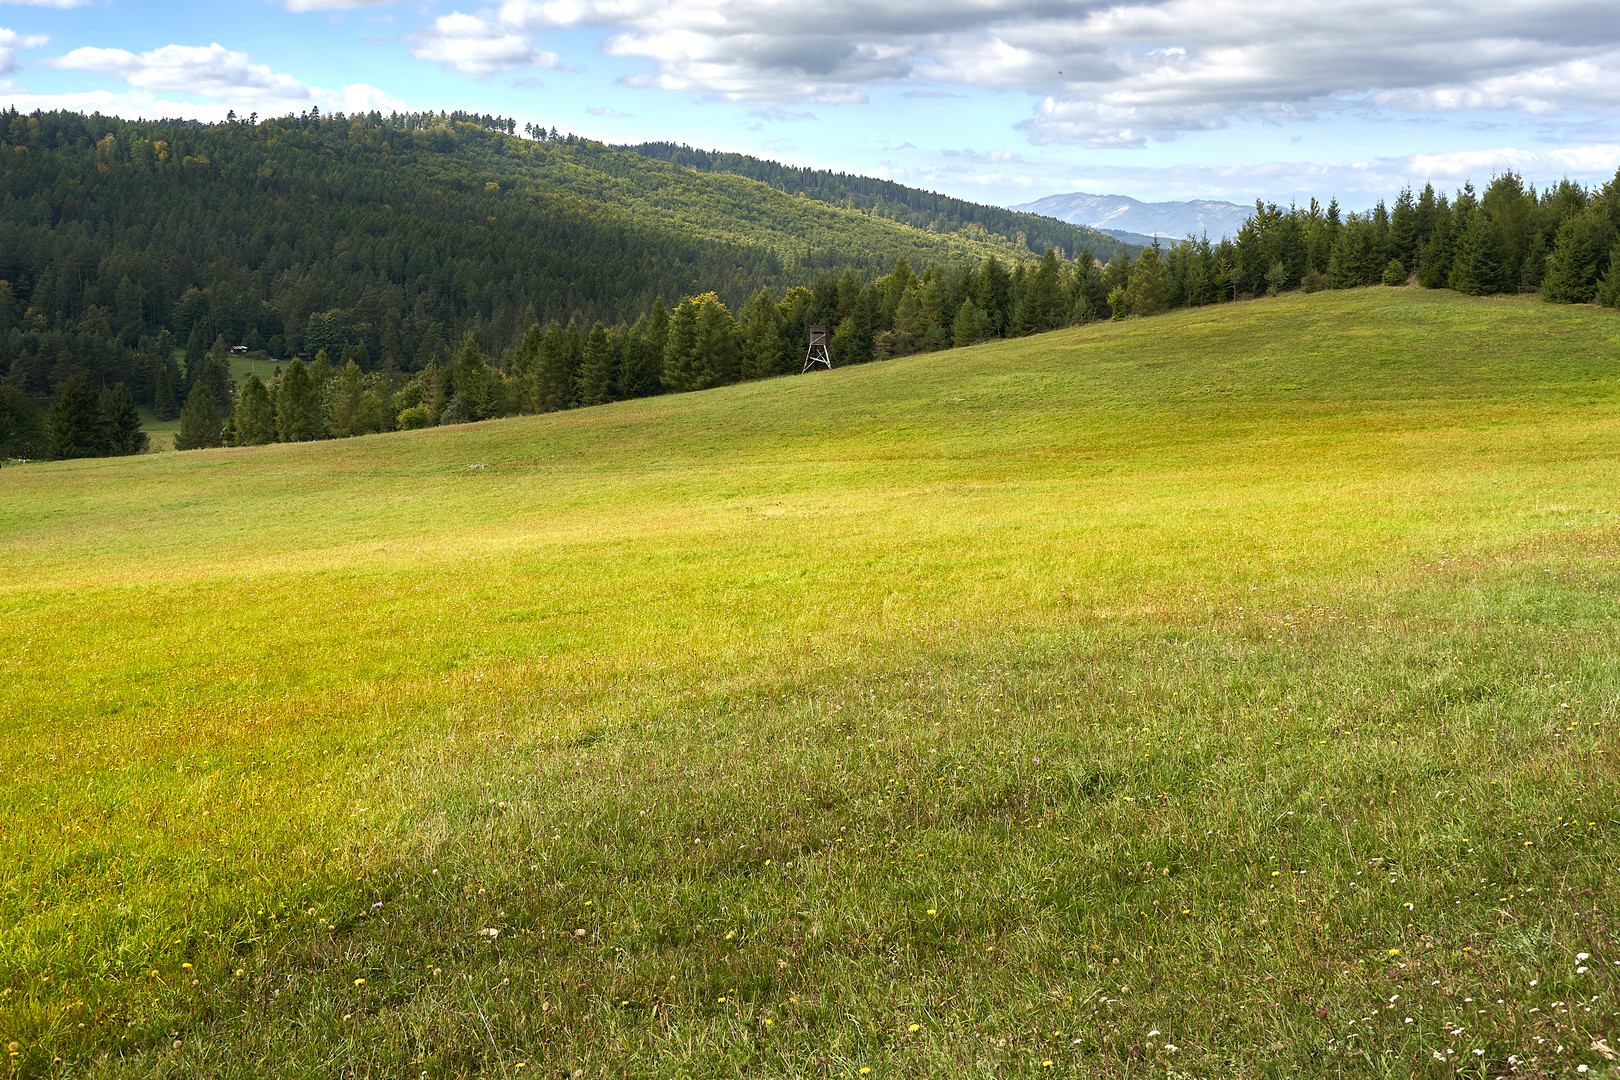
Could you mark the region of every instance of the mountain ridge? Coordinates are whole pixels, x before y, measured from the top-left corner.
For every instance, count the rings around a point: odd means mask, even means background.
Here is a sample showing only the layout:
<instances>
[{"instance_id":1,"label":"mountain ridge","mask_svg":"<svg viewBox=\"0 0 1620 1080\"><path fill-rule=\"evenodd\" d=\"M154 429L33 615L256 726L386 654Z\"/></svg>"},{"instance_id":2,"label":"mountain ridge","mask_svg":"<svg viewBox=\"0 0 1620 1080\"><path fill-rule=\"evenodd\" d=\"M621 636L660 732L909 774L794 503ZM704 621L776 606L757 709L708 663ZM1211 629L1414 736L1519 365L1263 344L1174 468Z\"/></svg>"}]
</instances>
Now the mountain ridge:
<instances>
[{"instance_id":1,"label":"mountain ridge","mask_svg":"<svg viewBox=\"0 0 1620 1080\"><path fill-rule=\"evenodd\" d=\"M1252 212L1252 208L1218 200L1199 200L1147 202L1128 196L1072 192L1052 195L1008 207L1013 211L1038 214L1101 231L1123 239L1119 234L1176 239L1207 234L1212 240L1235 236Z\"/></svg>"}]
</instances>

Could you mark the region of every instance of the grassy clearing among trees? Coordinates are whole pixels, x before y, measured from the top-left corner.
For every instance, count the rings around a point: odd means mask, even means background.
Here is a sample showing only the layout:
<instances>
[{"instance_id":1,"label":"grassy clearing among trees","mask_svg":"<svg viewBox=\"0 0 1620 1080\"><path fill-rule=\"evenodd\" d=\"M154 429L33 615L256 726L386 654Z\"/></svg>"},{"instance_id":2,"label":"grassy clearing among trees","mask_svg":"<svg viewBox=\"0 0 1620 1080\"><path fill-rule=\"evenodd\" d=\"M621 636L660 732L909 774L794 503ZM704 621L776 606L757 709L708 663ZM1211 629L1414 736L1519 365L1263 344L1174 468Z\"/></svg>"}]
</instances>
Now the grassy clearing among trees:
<instances>
[{"instance_id":1,"label":"grassy clearing among trees","mask_svg":"<svg viewBox=\"0 0 1620 1080\"><path fill-rule=\"evenodd\" d=\"M16 1076L898 1076L1574 1075L1616 1044L1615 598L1620 537L1620 324L1609 310L1411 290L1375 289L1280 297L585 410L349 440L39 464L0 471L0 1039Z\"/></svg>"}]
</instances>

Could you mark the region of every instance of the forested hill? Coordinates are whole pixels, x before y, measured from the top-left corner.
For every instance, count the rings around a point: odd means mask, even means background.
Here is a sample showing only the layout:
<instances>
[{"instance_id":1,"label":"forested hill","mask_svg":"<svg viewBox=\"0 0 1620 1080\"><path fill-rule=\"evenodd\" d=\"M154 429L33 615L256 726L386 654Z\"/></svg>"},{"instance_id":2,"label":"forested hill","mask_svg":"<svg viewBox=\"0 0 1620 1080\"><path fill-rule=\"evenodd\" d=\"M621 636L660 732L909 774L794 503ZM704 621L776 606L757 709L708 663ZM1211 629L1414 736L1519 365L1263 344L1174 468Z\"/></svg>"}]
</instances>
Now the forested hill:
<instances>
[{"instance_id":1,"label":"forested hill","mask_svg":"<svg viewBox=\"0 0 1620 1080\"><path fill-rule=\"evenodd\" d=\"M1034 259L1028 246L977 228L931 229L792 194L746 176L700 172L571 136L517 137L506 119L436 115L302 116L204 125L187 122L128 122L98 115L0 112L0 371L35 397L48 396L69 373L86 373L108 384L131 377L132 350L168 331L179 345L195 330L280 355L358 340L373 360L411 370L440 357L469 330L497 357L535 322L630 323L655 303L713 291L735 310L762 286L778 292L848 268L867 281L905 259L918 268L976 263L993 253L1012 263Z\"/></svg>"},{"instance_id":2,"label":"forested hill","mask_svg":"<svg viewBox=\"0 0 1620 1080\"><path fill-rule=\"evenodd\" d=\"M670 142L650 142L619 147L651 159L668 162L702 173L744 176L791 194L800 194L820 202L856 210L926 230L949 233L980 230L1025 248L1037 256L1050 247L1071 260L1087 249L1102 262L1111 261L1115 254L1131 251L1131 245L1102 232L1043 215L979 204L879 178L791 166L738 153L702 150Z\"/></svg>"}]
</instances>

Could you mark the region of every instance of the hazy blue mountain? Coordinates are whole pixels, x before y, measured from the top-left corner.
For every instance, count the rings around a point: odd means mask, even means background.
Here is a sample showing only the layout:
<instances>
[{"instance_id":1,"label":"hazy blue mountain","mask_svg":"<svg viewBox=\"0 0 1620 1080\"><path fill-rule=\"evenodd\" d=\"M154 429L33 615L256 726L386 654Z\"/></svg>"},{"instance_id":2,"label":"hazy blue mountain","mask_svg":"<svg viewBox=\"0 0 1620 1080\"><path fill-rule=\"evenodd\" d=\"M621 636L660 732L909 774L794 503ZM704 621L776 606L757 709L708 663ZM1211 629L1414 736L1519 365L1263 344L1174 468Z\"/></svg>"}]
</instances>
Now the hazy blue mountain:
<instances>
[{"instance_id":1,"label":"hazy blue mountain","mask_svg":"<svg viewBox=\"0 0 1620 1080\"><path fill-rule=\"evenodd\" d=\"M1079 225L1094 228L1118 236L1122 233L1180 239L1186 236L1207 234L1213 240L1235 235L1252 211L1251 207L1213 200L1170 201L1149 203L1125 196L1076 193L1052 195L1030 202L1009 207L1014 211L1041 214Z\"/></svg>"}]
</instances>

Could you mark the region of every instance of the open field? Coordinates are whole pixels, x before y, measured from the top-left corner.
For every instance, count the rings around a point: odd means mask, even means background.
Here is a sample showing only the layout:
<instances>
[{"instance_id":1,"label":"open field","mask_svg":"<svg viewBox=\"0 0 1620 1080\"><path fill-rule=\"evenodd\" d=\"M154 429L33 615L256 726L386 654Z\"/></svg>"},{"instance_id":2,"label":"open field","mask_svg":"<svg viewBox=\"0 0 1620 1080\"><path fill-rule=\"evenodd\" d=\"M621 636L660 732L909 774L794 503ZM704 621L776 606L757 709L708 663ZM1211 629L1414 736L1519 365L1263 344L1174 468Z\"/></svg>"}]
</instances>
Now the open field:
<instances>
[{"instance_id":1,"label":"open field","mask_svg":"<svg viewBox=\"0 0 1620 1080\"><path fill-rule=\"evenodd\" d=\"M1378 288L1196 310L860 367L540 417L321 443L44 464L0 470L0 1032L15 1076L1366 1076L1613 1075L1603 1050L1620 1047L1615 711L1620 701L1620 321L1612 311Z\"/></svg>"}]
</instances>

